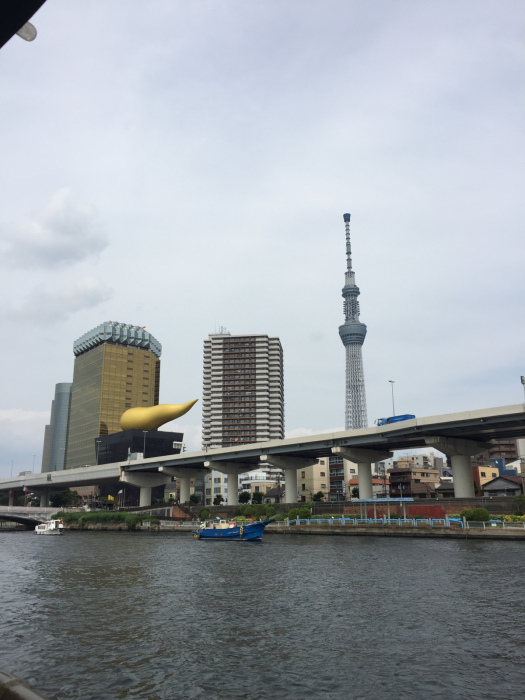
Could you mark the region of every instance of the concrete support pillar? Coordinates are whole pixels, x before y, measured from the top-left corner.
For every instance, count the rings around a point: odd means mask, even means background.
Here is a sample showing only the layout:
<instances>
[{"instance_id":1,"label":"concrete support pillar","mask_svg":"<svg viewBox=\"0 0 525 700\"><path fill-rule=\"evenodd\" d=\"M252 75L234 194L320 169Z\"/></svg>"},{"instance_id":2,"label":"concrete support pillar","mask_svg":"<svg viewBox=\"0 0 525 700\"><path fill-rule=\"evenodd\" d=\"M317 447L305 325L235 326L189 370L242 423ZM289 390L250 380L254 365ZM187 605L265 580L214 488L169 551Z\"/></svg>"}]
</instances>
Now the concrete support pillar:
<instances>
[{"instance_id":1,"label":"concrete support pillar","mask_svg":"<svg viewBox=\"0 0 525 700\"><path fill-rule=\"evenodd\" d=\"M13 506L14 504L14 492L13 490L9 490L8 497L8 506Z\"/></svg>"},{"instance_id":2,"label":"concrete support pillar","mask_svg":"<svg viewBox=\"0 0 525 700\"><path fill-rule=\"evenodd\" d=\"M358 462L359 499L373 499L373 487L372 478L371 463L367 462Z\"/></svg>"},{"instance_id":3,"label":"concrete support pillar","mask_svg":"<svg viewBox=\"0 0 525 700\"><path fill-rule=\"evenodd\" d=\"M491 447L490 443L479 442L471 440L459 438L451 438L439 436L425 438L426 445L433 447L451 458L451 466L454 483L454 494L455 498L475 498L475 492L473 476L470 456L487 451Z\"/></svg>"},{"instance_id":4,"label":"concrete support pillar","mask_svg":"<svg viewBox=\"0 0 525 700\"><path fill-rule=\"evenodd\" d=\"M297 476L297 468L292 468L290 469L285 469L285 490L286 502L290 503L294 503L298 501Z\"/></svg>"},{"instance_id":5,"label":"concrete support pillar","mask_svg":"<svg viewBox=\"0 0 525 700\"><path fill-rule=\"evenodd\" d=\"M144 507L151 505L151 497L152 487L140 487L139 507Z\"/></svg>"},{"instance_id":6,"label":"concrete support pillar","mask_svg":"<svg viewBox=\"0 0 525 700\"><path fill-rule=\"evenodd\" d=\"M136 486L140 488L140 499L139 501L140 507L151 506L151 491L153 487L167 484L170 479L167 475L156 472L147 472L127 471L122 467L120 475L120 482L127 483Z\"/></svg>"},{"instance_id":7,"label":"concrete support pillar","mask_svg":"<svg viewBox=\"0 0 525 700\"><path fill-rule=\"evenodd\" d=\"M383 451L370 449L349 447L336 447L332 448L332 453L341 456L345 459L358 464L359 499L369 499L373 498L372 472L371 464L376 462L391 458L394 453Z\"/></svg>"},{"instance_id":8,"label":"concrete support pillar","mask_svg":"<svg viewBox=\"0 0 525 700\"><path fill-rule=\"evenodd\" d=\"M180 503L185 503L189 502L190 496L190 479L193 477L208 473L210 469L199 467L183 467L161 466L159 469L159 473L168 477L176 477L180 483Z\"/></svg>"},{"instance_id":9,"label":"concrete support pillar","mask_svg":"<svg viewBox=\"0 0 525 700\"><path fill-rule=\"evenodd\" d=\"M450 455L451 465L454 482L454 494L455 498L475 498L475 492L471 462L471 457L466 455Z\"/></svg>"},{"instance_id":10,"label":"concrete support pillar","mask_svg":"<svg viewBox=\"0 0 525 700\"><path fill-rule=\"evenodd\" d=\"M319 461L315 458L289 457L276 456L269 454L267 455L262 455L260 459L262 463L278 468L283 469L285 473L285 501L288 503L296 503L299 499L297 485L297 470L306 468L315 465Z\"/></svg>"},{"instance_id":11,"label":"concrete support pillar","mask_svg":"<svg viewBox=\"0 0 525 700\"><path fill-rule=\"evenodd\" d=\"M49 495L47 491L47 490L40 492L40 507L48 507L49 505Z\"/></svg>"},{"instance_id":12,"label":"concrete support pillar","mask_svg":"<svg viewBox=\"0 0 525 700\"><path fill-rule=\"evenodd\" d=\"M186 476L187 477L179 477L180 487L180 503L185 503L189 502L190 496L190 477Z\"/></svg>"},{"instance_id":13,"label":"concrete support pillar","mask_svg":"<svg viewBox=\"0 0 525 700\"><path fill-rule=\"evenodd\" d=\"M238 482L238 475L248 472L258 468L258 464L235 462L228 462L217 460L204 461L204 466L208 468L222 473L227 475L228 479L227 506L232 506L239 505L238 497L239 493Z\"/></svg>"},{"instance_id":14,"label":"concrete support pillar","mask_svg":"<svg viewBox=\"0 0 525 700\"><path fill-rule=\"evenodd\" d=\"M234 506L239 504L238 496L238 472L228 472L228 481L227 504L229 506Z\"/></svg>"}]
</instances>

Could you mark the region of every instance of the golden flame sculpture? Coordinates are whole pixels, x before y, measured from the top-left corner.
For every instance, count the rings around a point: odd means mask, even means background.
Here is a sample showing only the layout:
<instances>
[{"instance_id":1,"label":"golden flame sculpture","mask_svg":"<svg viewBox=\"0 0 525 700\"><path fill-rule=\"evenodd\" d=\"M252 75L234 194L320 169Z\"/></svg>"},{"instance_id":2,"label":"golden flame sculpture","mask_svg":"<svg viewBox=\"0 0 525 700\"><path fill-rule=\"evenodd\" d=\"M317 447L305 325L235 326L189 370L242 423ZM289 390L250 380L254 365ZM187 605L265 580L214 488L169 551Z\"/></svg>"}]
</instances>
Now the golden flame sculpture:
<instances>
[{"instance_id":1,"label":"golden flame sculpture","mask_svg":"<svg viewBox=\"0 0 525 700\"><path fill-rule=\"evenodd\" d=\"M181 404L164 404L148 407L138 407L129 409L122 414L120 421L121 430L135 429L148 430L156 430L162 425L175 419L180 417L188 412L198 400L198 399Z\"/></svg>"}]
</instances>

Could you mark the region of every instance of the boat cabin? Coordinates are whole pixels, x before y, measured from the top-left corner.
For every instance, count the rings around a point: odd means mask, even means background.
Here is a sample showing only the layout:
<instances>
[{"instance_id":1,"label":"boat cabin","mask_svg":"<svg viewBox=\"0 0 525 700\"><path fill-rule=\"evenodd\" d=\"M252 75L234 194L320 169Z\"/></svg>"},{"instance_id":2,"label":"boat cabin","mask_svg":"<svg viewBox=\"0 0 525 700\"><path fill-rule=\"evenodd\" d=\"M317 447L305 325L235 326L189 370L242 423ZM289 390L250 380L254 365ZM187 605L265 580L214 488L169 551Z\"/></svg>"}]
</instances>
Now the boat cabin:
<instances>
[{"instance_id":1,"label":"boat cabin","mask_svg":"<svg viewBox=\"0 0 525 700\"><path fill-rule=\"evenodd\" d=\"M218 529L220 530L234 528L238 525L235 521L224 520L220 520L214 519L216 520L207 520L203 523L201 523L201 529Z\"/></svg>"}]
</instances>

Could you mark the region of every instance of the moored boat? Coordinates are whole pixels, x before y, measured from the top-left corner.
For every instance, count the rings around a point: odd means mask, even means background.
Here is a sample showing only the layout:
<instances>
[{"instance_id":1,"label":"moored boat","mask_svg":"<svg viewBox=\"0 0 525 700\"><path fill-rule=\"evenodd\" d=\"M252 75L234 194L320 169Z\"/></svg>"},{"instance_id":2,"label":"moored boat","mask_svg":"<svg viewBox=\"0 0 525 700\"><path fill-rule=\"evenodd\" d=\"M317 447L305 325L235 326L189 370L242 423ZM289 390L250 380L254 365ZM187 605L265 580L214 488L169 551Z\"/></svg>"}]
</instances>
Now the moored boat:
<instances>
[{"instance_id":1,"label":"moored boat","mask_svg":"<svg viewBox=\"0 0 525 700\"><path fill-rule=\"evenodd\" d=\"M264 532L265 527L272 521L267 520L250 523L243 523L239 524L235 521L215 519L217 520L211 520L203 521L198 530L193 530L193 534L196 539L233 540L233 541L246 540L261 540Z\"/></svg>"},{"instance_id":2,"label":"moored boat","mask_svg":"<svg viewBox=\"0 0 525 700\"><path fill-rule=\"evenodd\" d=\"M63 534L63 520L54 519L56 520L50 520L44 523L38 524L35 528L35 534L44 535L59 535Z\"/></svg>"}]
</instances>

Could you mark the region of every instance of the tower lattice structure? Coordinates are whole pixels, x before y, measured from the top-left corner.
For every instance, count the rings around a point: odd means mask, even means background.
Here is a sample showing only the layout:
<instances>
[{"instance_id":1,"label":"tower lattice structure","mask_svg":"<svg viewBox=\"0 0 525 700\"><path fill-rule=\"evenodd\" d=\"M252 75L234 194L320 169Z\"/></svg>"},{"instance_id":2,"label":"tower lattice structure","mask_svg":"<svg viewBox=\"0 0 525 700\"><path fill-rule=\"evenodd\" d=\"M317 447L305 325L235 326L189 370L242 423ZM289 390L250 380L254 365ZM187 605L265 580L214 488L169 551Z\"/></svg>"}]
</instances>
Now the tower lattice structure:
<instances>
[{"instance_id":1,"label":"tower lattice structure","mask_svg":"<svg viewBox=\"0 0 525 700\"><path fill-rule=\"evenodd\" d=\"M355 282L355 274L352 268L350 233L350 213L343 216L345 225L346 243L347 269L345 275L345 285L342 291L344 302L345 323L339 327L339 333L346 350L346 385L345 398L346 402L345 423L345 429L350 430L368 427L364 373L362 355L362 346L367 332L366 325L360 322L359 317L360 310L358 298L360 291Z\"/></svg>"}]
</instances>

